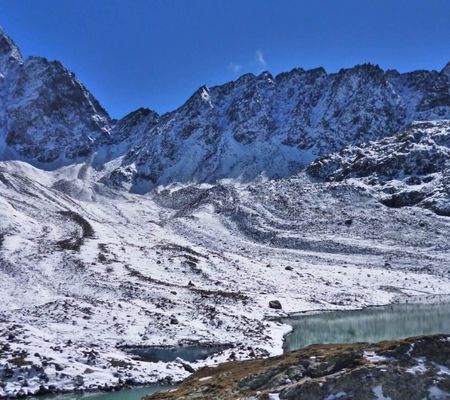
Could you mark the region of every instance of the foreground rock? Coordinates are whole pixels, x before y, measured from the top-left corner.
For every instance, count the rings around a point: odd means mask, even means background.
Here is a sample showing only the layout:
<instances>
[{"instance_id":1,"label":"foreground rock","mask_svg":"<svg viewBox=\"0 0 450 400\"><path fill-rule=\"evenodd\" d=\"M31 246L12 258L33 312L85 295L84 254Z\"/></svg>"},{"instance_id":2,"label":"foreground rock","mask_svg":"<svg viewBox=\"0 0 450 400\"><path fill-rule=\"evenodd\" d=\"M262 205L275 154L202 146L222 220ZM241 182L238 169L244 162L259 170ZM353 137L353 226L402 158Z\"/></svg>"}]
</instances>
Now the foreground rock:
<instances>
[{"instance_id":1,"label":"foreground rock","mask_svg":"<svg viewBox=\"0 0 450 400\"><path fill-rule=\"evenodd\" d=\"M362 400L383 399L401 400L444 399L450 398L450 338L446 336L427 336L397 341L387 341L375 344L315 345L277 357L267 359L225 363L215 368L203 368L184 381L176 390L147 396L146 400L155 399L163 400L178 399L306 399L310 400L337 399L358 399Z\"/></svg>"}]
</instances>

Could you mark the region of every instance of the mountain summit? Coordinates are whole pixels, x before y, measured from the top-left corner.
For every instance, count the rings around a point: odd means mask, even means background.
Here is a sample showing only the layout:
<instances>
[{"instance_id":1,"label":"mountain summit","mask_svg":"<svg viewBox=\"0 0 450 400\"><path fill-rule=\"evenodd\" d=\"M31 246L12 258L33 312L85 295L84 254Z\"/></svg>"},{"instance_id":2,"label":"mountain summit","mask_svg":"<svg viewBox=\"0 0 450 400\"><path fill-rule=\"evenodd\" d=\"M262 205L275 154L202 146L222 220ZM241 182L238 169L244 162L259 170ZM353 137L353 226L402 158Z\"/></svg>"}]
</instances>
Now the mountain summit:
<instances>
[{"instance_id":1,"label":"mountain summit","mask_svg":"<svg viewBox=\"0 0 450 400\"><path fill-rule=\"evenodd\" d=\"M0 99L2 99L2 111L0 115L0 147L3 159L23 159L46 169L72 163L89 155L94 150L95 146L109 131L109 118L106 112L76 77L59 62L51 61L41 57L30 57L24 60L10 38L3 33L0 33L0 67L3 75L0 85Z\"/></svg>"},{"instance_id":2,"label":"mountain summit","mask_svg":"<svg viewBox=\"0 0 450 400\"><path fill-rule=\"evenodd\" d=\"M20 51L11 39L6 34L0 26L0 74L5 75L12 66L17 64L21 64L23 61Z\"/></svg>"},{"instance_id":3,"label":"mountain summit","mask_svg":"<svg viewBox=\"0 0 450 400\"><path fill-rule=\"evenodd\" d=\"M448 63L447 63L445 67L441 70L441 74L447 75L446 76L450 79L450 62Z\"/></svg>"}]
</instances>

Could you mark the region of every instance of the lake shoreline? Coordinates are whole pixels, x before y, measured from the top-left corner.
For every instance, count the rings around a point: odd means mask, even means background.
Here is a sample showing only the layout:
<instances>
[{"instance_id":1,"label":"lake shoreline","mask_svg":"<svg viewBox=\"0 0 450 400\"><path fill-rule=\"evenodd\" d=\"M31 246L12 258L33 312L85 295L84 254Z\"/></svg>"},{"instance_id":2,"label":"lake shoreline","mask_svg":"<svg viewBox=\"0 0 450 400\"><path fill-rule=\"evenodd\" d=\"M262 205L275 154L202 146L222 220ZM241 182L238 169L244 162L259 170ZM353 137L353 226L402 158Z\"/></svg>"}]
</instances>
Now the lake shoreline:
<instances>
[{"instance_id":1,"label":"lake shoreline","mask_svg":"<svg viewBox=\"0 0 450 400\"><path fill-rule=\"evenodd\" d=\"M69 396L74 397L73 400L82 400L83 398L95 400L98 398L111 394L112 395L132 391L147 391L151 394L153 390L163 391L175 387L175 385L169 385L162 383L151 383L148 385L143 385L118 387L114 387L102 390L65 391L61 390L44 394L21 397L31 400L62 400ZM66 400L72 400L71 398Z\"/></svg>"},{"instance_id":2,"label":"lake shoreline","mask_svg":"<svg viewBox=\"0 0 450 400\"><path fill-rule=\"evenodd\" d=\"M285 321L289 319L293 320L313 316L337 313L341 314L369 310L375 310L391 306L402 304L444 304L450 301L450 294L433 294L424 296L400 296L394 299L394 301L387 304L376 304L358 308L346 309L333 309L311 310L290 313L286 313L286 316L276 317L272 317L268 320L286 325L291 326L291 330L282 336L283 346L283 355L291 351L286 349L287 338L293 333L294 327ZM103 395L110 393L118 393L127 390L136 390L142 388L150 388L154 386L170 386L179 384L185 380L182 379L176 382L172 381L169 385L167 381L163 379L156 382L155 381L137 385L115 386L109 386L106 388L96 388L92 390L87 389L79 390L65 390L62 388L57 388L41 395L31 394L23 397L33 400L47 400L47 396L59 395L63 396L93 394ZM133 348L142 349L150 348L153 349L163 349L170 350L174 346L123 346L122 350L129 350ZM229 344L226 345L222 344L218 345L210 342L208 343L202 343L201 346L207 348L212 348L217 346L232 349ZM192 346L193 342L183 344L180 348ZM192 369L189 373L196 373ZM185 365L189 365L188 361Z\"/></svg>"}]
</instances>

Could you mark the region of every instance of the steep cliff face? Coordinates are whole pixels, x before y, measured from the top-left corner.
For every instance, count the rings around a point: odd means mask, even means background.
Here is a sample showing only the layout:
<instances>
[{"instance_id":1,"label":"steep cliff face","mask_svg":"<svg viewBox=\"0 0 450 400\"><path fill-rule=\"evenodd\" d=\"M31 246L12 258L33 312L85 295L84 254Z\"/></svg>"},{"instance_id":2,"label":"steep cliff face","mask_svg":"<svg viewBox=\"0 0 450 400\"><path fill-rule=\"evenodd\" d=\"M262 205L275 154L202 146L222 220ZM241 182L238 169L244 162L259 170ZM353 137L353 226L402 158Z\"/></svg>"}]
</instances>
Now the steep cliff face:
<instances>
[{"instance_id":1,"label":"steep cliff face","mask_svg":"<svg viewBox=\"0 0 450 400\"><path fill-rule=\"evenodd\" d=\"M9 70L13 69L16 65L21 64L23 60L19 50L12 40L5 33L0 26L0 74L4 76Z\"/></svg>"},{"instance_id":2,"label":"steep cliff face","mask_svg":"<svg viewBox=\"0 0 450 400\"><path fill-rule=\"evenodd\" d=\"M450 79L450 62L448 63L447 63L445 67L441 70L441 73L445 75Z\"/></svg>"},{"instance_id":3,"label":"steep cliff face","mask_svg":"<svg viewBox=\"0 0 450 400\"><path fill-rule=\"evenodd\" d=\"M159 119L159 115L154 111L147 108L140 108L128 114L115 124L110 137L108 144L112 144L127 143L132 146L134 138L135 139L144 132L149 132L157 123Z\"/></svg>"},{"instance_id":4,"label":"steep cliff face","mask_svg":"<svg viewBox=\"0 0 450 400\"><path fill-rule=\"evenodd\" d=\"M3 144L3 159L19 158L46 168L50 168L71 163L87 155L109 136L109 118L106 112L75 76L60 63L55 61L51 62L44 58L34 57L23 60L18 49L4 33L0 33L0 70L2 74L1 92L2 104L0 130L0 137Z\"/></svg>"},{"instance_id":5,"label":"steep cliff face","mask_svg":"<svg viewBox=\"0 0 450 400\"><path fill-rule=\"evenodd\" d=\"M22 65L23 60L19 50L12 41L3 31L0 26L0 153L1 159L5 158L2 154L5 146L4 139L5 141L4 132L7 125L6 114L6 110L10 96L10 87L11 75Z\"/></svg>"}]
</instances>

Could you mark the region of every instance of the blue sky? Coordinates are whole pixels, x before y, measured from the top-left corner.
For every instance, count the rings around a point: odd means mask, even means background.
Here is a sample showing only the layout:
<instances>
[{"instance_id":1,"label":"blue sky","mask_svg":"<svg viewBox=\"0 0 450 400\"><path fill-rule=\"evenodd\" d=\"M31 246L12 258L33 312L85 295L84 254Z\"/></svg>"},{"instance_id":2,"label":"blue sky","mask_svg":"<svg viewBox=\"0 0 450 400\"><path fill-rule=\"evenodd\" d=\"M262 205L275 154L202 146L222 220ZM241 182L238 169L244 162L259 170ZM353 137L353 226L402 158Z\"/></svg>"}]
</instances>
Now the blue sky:
<instances>
[{"instance_id":1,"label":"blue sky","mask_svg":"<svg viewBox=\"0 0 450 400\"><path fill-rule=\"evenodd\" d=\"M358 63L369 62L378 63L384 68L395 68L401 71L420 69L441 69L450 59L450 0L440 0L217 0L0 0L0 23L21 49L25 56L38 55L60 60L79 77L114 117L119 117L143 105L162 113L178 107L202 84L215 85L234 79L246 72L258 73L266 69L275 74L299 66L306 68L324 66L329 73Z\"/></svg>"}]
</instances>

